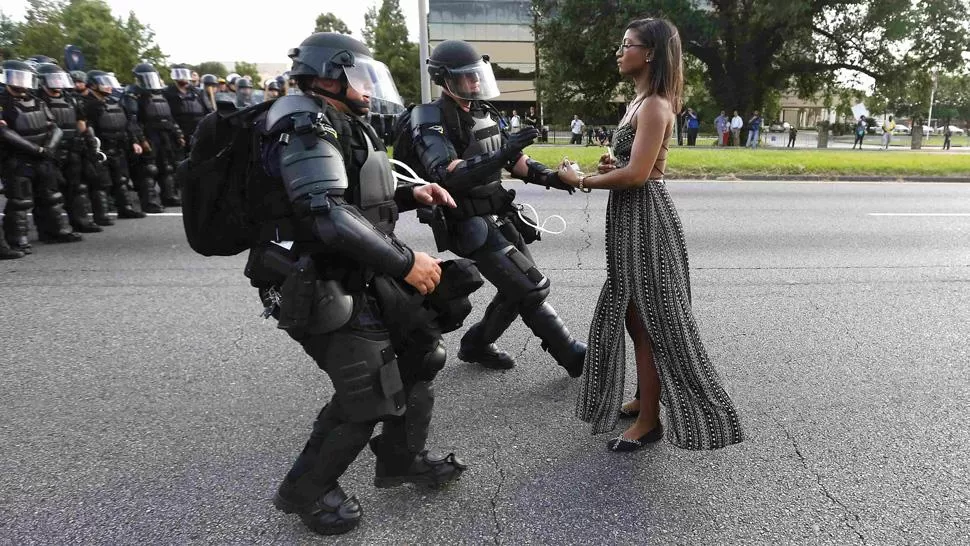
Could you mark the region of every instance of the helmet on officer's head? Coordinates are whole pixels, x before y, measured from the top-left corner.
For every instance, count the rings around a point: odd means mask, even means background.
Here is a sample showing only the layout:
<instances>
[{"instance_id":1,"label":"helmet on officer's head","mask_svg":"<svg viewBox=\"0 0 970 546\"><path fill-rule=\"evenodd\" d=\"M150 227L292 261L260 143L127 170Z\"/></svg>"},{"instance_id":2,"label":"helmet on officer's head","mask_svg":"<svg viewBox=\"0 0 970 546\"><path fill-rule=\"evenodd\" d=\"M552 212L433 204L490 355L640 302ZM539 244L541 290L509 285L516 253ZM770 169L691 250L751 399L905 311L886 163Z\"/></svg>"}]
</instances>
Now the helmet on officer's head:
<instances>
[{"instance_id":1,"label":"helmet on officer's head","mask_svg":"<svg viewBox=\"0 0 970 546\"><path fill-rule=\"evenodd\" d=\"M134 85L141 90L158 90L164 87L158 73L151 63L140 63L135 66L132 72L135 77Z\"/></svg>"},{"instance_id":2,"label":"helmet on officer's head","mask_svg":"<svg viewBox=\"0 0 970 546\"><path fill-rule=\"evenodd\" d=\"M113 74L98 70L87 71L86 80L87 87L96 91L107 94L116 89L121 89L121 85Z\"/></svg>"},{"instance_id":3,"label":"helmet on officer's head","mask_svg":"<svg viewBox=\"0 0 970 546\"><path fill-rule=\"evenodd\" d=\"M187 65L181 64L177 64L171 66L171 79L177 82L190 82L192 78L192 70Z\"/></svg>"},{"instance_id":4,"label":"helmet on officer's head","mask_svg":"<svg viewBox=\"0 0 970 546\"><path fill-rule=\"evenodd\" d=\"M271 80L269 80L266 84L266 89L269 90L273 90L278 91L280 90L280 86L279 82L275 79Z\"/></svg>"},{"instance_id":5,"label":"helmet on officer's head","mask_svg":"<svg viewBox=\"0 0 970 546\"><path fill-rule=\"evenodd\" d=\"M428 70L433 82L443 88L456 97L467 100L488 100L501 95L487 55L482 56L467 42L459 40L446 40L436 46L427 60Z\"/></svg>"},{"instance_id":6,"label":"helmet on officer's head","mask_svg":"<svg viewBox=\"0 0 970 546\"><path fill-rule=\"evenodd\" d=\"M13 60L3 61L1 66L4 74L5 85L12 88L33 89L37 89L38 81L36 72L31 64L24 61Z\"/></svg>"},{"instance_id":7,"label":"helmet on officer's head","mask_svg":"<svg viewBox=\"0 0 970 546\"><path fill-rule=\"evenodd\" d=\"M73 89L74 83L72 79L67 72L55 64L51 63L38 63L35 69L38 75L38 79L41 86L50 90L69 89Z\"/></svg>"},{"instance_id":8,"label":"helmet on officer's head","mask_svg":"<svg viewBox=\"0 0 970 546\"><path fill-rule=\"evenodd\" d=\"M240 78L241 77L239 74L235 73L231 73L226 76L225 81L228 86L232 86L234 87L236 83L236 80Z\"/></svg>"},{"instance_id":9,"label":"helmet on officer's head","mask_svg":"<svg viewBox=\"0 0 970 546\"><path fill-rule=\"evenodd\" d=\"M70 71L70 76L75 83L82 82L87 82L87 74L83 71L78 70Z\"/></svg>"},{"instance_id":10,"label":"helmet on officer's head","mask_svg":"<svg viewBox=\"0 0 970 546\"><path fill-rule=\"evenodd\" d=\"M212 74L204 74L201 79L200 82L202 86L218 85L219 81L218 77Z\"/></svg>"},{"instance_id":11,"label":"helmet on officer's head","mask_svg":"<svg viewBox=\"0 0 970 546\"><path fill-rule=\"evenodd\" d=\"M328 32L311 34L298 47L290 49L288 56L293 60L293 64L287 76L296 79L302 90L312 89L314 78L320 78L341 81L343 91L339 94L333 94L314 88L315 92L345 103L358 114L369 105L347 99L346 88L351 87L362 95L383 100L398 105L403 109L403 102L386 65L374 59L368 47L361 42L347 35Z\"/></svg>"}]
</instances>

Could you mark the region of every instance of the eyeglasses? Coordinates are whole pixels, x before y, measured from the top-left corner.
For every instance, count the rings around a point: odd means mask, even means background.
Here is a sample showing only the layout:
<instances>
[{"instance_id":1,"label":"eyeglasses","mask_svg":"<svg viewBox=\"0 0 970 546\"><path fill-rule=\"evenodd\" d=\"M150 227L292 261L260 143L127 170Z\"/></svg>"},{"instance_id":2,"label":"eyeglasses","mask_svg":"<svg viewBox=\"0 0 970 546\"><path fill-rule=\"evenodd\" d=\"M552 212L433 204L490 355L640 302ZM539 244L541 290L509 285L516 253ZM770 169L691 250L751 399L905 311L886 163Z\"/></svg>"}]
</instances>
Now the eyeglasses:
<instances>
[{"instance_id":1,"label":"eyeglasses","mask_svg":"<svg viewBox=\"0 0 970 546\"><path fill-rule=\"evenodd\" d=\"M643 44L632 44L622 43L618 46L617 51L624 52L630 48L637 47L649 47Z\"/></svg>"}]
</instances>

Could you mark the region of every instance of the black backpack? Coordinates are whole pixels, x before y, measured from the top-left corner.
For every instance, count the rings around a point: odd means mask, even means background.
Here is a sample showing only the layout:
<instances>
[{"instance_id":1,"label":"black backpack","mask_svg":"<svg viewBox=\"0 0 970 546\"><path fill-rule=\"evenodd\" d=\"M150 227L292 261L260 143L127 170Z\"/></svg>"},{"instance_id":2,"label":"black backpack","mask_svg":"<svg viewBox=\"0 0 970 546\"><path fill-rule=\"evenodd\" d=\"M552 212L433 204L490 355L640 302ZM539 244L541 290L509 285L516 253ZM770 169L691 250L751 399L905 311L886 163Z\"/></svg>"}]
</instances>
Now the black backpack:
<instances>
[{"instance_id":1,"label":"black backpack","mask_svg":"<svg viewBox=\"0 0 970 546\"><path fill-rule=\"evenodd\" d=\"M181 191L184 230L191 249L205 256L232 256L250 248L258 241L259 225L252 221L248 209L247 186L255 170L260 168L259 140L255 137L254 124L258 117L272 105L274 101L268 101L234 112L217 111L206 116L199 124L194 135L191 157L180 163L175 175Z\"/></svg>"}]
</instances>

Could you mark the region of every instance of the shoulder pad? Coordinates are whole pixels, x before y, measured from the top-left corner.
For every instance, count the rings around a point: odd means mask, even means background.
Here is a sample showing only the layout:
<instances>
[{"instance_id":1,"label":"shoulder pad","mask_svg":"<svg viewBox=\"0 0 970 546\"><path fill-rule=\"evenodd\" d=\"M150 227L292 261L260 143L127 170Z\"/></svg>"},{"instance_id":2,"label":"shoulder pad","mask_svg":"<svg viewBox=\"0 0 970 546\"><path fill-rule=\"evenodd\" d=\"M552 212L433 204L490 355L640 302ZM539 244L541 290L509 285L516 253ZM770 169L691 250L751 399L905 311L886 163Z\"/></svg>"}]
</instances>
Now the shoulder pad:
<instances>
[{"instance_id":1,"label":"shoulder pad","mask_svg":"<svg viewBox=\"0 0 970 546\"><path fill-rule=\"evenodd\" d=\"M414 128L424 125L433 124L443 124L443 117L440 108L433 103L419 105L414 107L411 113L411 126Z\"/></svg>"},{"instance_id":2,"label":"shoulder pad","mask_svg":"<svg viewBox=\"0 0 970 546\"><path fill-rule=\"evenodd\" d=\"M322 108L313 98L303 95L288 95L279 98L273 102L266 116L265 127L267 131L272 131L277 124L288 117L298 113L305 112L314 114L323 112Z\"/></svg>"}]
</instances>

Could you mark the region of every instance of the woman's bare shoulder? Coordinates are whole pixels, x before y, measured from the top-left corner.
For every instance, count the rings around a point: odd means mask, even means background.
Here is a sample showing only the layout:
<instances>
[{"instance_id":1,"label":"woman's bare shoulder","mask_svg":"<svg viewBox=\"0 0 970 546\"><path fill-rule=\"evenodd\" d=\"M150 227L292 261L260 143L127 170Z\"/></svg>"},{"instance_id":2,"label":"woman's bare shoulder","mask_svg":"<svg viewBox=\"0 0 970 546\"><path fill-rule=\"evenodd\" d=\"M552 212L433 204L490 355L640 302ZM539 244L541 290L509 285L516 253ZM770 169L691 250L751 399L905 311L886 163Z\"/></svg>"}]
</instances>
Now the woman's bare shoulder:
<instances>
[{"instance_id":1,"label":"woman's bare shoulder","mask_svg":"<svg viewBox=\"0 0 970 546\"><path fill-rule=\"evenodd\" d=\"M674 114L669 100L664 97L656 95L651 95L645 99L641 107L637 113L634 127L638 126L641 121L649 126L655 126L659 124L667 125L673 122Z\"/></svg>"}]
</instances>

